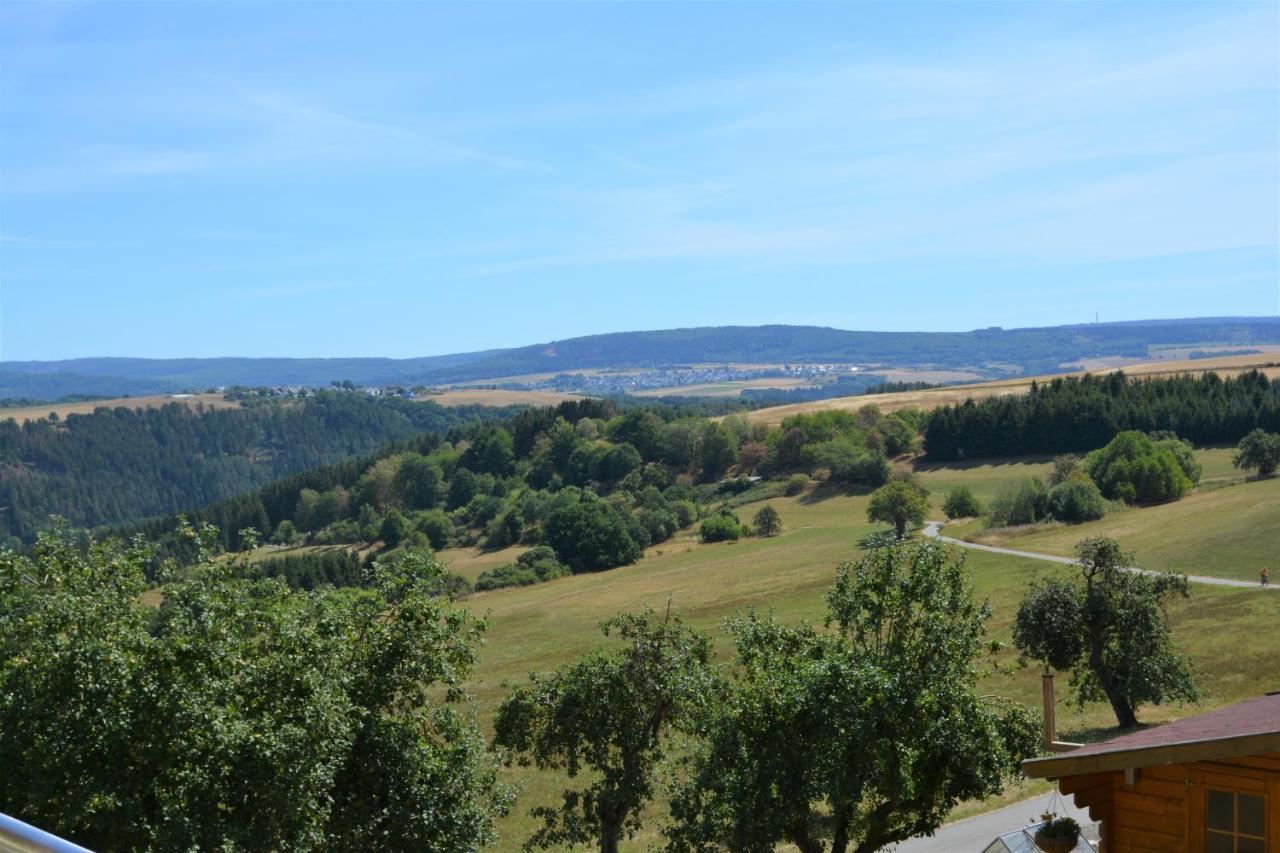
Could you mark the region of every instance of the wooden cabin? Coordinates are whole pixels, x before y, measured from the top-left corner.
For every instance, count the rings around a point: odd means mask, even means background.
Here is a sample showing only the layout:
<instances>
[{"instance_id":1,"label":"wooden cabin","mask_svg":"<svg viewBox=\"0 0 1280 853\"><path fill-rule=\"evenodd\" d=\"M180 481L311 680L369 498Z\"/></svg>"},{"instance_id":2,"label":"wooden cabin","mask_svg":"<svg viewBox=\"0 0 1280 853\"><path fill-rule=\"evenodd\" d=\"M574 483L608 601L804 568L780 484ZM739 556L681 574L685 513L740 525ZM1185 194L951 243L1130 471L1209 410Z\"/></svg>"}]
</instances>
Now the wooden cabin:
<instances>
[{"instance_id":1,"label":"wooden cabin","mask_svg":"<svg viewBox=\"0 0 1280 853\"><path fill-rule=\"evenodd\" d=\"M1220 709L1023 763L1024 772L1030 777L1056 780L1062 794L1075 796L1076 803L1100 823L1101 853L1280 853L1280 694L1272 694Z\"/></svg>"}]
</instances>

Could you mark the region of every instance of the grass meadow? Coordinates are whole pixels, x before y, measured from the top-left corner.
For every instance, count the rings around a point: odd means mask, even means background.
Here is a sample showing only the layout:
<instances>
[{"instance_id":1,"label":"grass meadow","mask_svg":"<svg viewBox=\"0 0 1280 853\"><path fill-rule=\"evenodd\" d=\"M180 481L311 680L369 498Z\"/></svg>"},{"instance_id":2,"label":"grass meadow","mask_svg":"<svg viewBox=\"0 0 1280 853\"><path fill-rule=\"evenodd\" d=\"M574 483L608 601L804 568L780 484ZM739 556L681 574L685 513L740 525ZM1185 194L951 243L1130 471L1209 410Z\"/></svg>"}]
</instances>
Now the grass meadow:
<instances>
[{"instance_id":1,"label":"grass meadow","mask_svg":"<svg viewBox=\"0 0 1280 853\"><path fill-rule=\"evenodd\" d=\"M720 658L727 661L732 651L720 626L744 608L772 609L782 620L818 622L824 615L823 595L841 559L857 559L859 540L878 528L866 522L867 495L842 495L820 499L805 495L771 500L785 526L780 537L703 545L689 531L650 549L639 563L607 572L579 575L529 587L473 595L467 605L490 618L490 629L471 688L478 718L484 727L506 691L504 683L576 658L602 642L596 624L618 611L669 605L689 622L716 635ZM1200 707L1147 707L1139 713L1145 722L1158 722L1280 688L1280 659L1273 639L1280 636L1280 594L1194 586L1190 600L1172 606L1175 642L1194 658L1206 699ZM1205 539L1204 560L1215 555L1221 565L1247 565L1269 540L1274 553L1278 543L1280 479L1208 490L1167 506L1122 511L1092 525L1057 529L1018 539L1017 547L1053 553L1048 545L1029 546L1035 536L1055 537L1067 551L1081 537L1107 531L1143 556L1174 540L1169 552L1190 556L1190 545ZM1007 642L1016 608L1029 582L1040 573L1070 573L1069 567L1002 555L963 552L977 593L993 606L990 634ZM1048 459L930 468L921 472L936 508L952 485L966 482L985 501L1008 479L1047 472ZM560 775L525 769L506 772L523 790L512 814L502 821L500 850L516 850L534 827L528 809L554 803L565 781ZM1035 706L1039 702L1039 671L1015 667L1015 653L1007 647L998 658L1005 668L986 677L986 690ZM1106 705L1092 704L1080 710L1063 700L1058 709L1060 734L1065 738L1095 739L1109 736L1114 722ZM641 851L659 842L664 805L657 803L642 834L624 848ZM453 552L453 571L479 573L479 556ZM1206 470L1222 471L1223 450L1201 452ZM957 815L997 805L1000 801L966 805ZM1013 799L1040 789L1023 785L1002 799ZM482 555L485 564L509 561L511 554ZM739 508L744 519L754 513L757 503ZM1059 684L1060 698L1066 695L1065 678ZM1170 516L1181 505L1192 509Z\"/></svg>"}]
</instances>

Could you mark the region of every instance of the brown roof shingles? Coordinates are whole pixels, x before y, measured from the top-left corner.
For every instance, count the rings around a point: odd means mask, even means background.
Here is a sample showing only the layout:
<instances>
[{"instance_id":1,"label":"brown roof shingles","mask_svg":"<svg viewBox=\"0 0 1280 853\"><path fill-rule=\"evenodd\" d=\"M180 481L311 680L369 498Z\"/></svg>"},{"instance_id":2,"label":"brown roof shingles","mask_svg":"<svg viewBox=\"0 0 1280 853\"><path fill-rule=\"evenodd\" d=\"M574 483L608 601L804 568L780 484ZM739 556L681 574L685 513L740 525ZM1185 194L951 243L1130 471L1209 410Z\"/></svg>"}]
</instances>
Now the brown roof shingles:
<instances>
[{"instance_id":1,"label":"brown roof shingles","mask_svg":"<svg viewBox=\"0 0 1280 853\"><path fill-rule=\"evenodd\" d=\"M1280 732L1280 693L1247 700L1202 714L1134 732L1105 741L1086 745L1069 753L1073 757L1233 737Z\"/></svg>"}]
</instances>

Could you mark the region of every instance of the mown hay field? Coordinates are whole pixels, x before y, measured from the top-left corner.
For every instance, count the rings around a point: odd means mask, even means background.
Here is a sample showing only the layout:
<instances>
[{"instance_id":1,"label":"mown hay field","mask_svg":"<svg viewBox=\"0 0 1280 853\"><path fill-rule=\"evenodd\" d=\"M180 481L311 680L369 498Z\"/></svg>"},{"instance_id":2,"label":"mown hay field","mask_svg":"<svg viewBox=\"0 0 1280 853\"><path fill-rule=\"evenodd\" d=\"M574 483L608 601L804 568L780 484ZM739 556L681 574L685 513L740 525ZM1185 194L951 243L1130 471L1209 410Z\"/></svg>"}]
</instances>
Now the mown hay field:
<instances>
[{"instance_id":1,"label":"mown hay field","mask_svg":"<svg viewBox=\"0 0 1280 853\"><path fill-rule=\"evenodd\" d=\"M53 413L63 420L70 414L92 414L97 408L111 408L148 409L174 403L195 407L200 406L215 408L236 408L240 403L226 400L221 394L195 394L191 395L156 395L118 398L66 403L51 403L17 407L0 408L0 421L13 418L20 424L35 420L47 418Z\"/></svg>"},{"instance_id":2,"label":"mown hay field","mask_svg":"<svg viewBox=\"0 0 1280 853\"><path fill-rule=\"evenodd\" d=\"M758 409L746 415L751 422L774 426L787 417L800 413L833 410L856 410L867 405L875 405L886 413L913 406L928 410L939 406L960 403L967 399L981 400L989 397L1025 394L1033 381L1041 384L1061 376L1082 376L1082 372L1016 378L964 385L887 394L858 395ZM1275 353L1263 352L1258 354L1189 360L1153 360L1114 369L1091 371L1100 374L1111 373L1120 368L1129 376L1159 377L1216 372L1223 376L1232 376L1251 369L1258 369L1271 378L1280 377L1280 357Z\"/></svg>"}]
</instances>

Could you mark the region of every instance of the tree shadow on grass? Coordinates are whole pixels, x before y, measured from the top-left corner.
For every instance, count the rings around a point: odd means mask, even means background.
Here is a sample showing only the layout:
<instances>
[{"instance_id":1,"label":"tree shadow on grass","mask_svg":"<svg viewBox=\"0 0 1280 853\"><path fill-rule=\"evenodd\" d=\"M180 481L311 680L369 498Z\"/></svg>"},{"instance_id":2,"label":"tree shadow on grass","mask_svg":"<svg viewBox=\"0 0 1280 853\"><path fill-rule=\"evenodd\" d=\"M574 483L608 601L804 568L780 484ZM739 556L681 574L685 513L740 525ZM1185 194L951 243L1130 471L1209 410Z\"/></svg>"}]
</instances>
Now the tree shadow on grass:
<instances>
[{"instance_id":1,"label":"tree shadow on grass","mask_svg":"<svg viewBox=\"0 0 1280 853\"><path fill-rule=\"evenodd\" d=\"M835 497L865 496L874 491L876 487L863 484L848 483L828 480L820 483L811 491L800 497L799 504L815 504Z\"/></svg>"}]
</instances>

